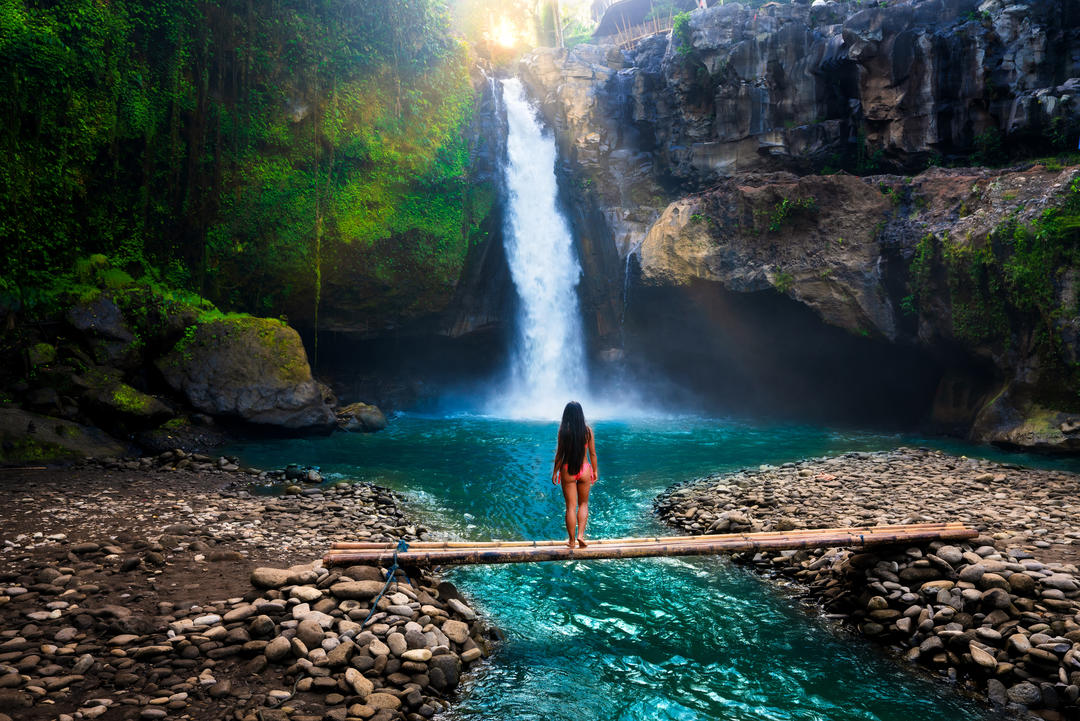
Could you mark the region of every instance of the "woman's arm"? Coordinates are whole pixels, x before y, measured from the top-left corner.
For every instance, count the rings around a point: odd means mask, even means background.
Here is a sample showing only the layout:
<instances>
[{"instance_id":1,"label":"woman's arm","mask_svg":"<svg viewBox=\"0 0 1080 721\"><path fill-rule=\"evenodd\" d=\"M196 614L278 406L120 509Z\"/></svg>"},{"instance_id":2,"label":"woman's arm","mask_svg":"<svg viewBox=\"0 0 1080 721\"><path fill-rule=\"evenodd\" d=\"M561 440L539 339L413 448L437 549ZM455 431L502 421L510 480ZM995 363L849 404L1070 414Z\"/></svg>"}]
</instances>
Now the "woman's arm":
<instances>
[{"instance_id":1,"label":"woman's arm","mask_svg":"<svg viewBox=\"0 0 1080 721\"><path fill-rule=\"evenodd\" d=\"M598 464L595 447L595 437L590 429L588 444L588 450L592 460L593 478L593 482L598 481Z\"/></svg>"},{"instance_id":2,"label":"woman's arm","mask_svg":"<svg viewBox=\"0 0 1080 721\"><path fill-rule=\"evenodd\" d=\"M552 481L553 485L557 485L561 483L568 483L572 482L570 475L564 464L562 467L557 469L552 476Z\"/></svg>"}]
</instances>

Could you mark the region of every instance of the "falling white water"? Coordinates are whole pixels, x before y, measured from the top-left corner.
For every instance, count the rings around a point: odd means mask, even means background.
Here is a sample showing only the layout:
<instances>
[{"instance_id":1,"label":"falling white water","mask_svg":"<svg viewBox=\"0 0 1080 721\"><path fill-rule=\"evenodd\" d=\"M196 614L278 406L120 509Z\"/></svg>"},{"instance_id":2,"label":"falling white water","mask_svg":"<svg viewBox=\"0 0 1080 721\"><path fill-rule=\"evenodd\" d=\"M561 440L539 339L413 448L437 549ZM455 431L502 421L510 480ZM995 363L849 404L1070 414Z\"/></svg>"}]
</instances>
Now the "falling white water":
<instances>
[{"instance_id":1,"label":"falling white water","mask_svg":"<svg viewBox=\"0 0 1080 721\"><path fill-rule=\"evenodd\" d=\"M504 81L504 101L509 126L506 177L508 190L506 248L510 271L519 299L518 329L510 387L494 402L493 412L515 418L559 418L565 402L585 396L587 379L577 288L582 271L577 259L568 223L557 207L556 152L554 138L545 133L517 78Z\"/></svg>"}]
</instances>

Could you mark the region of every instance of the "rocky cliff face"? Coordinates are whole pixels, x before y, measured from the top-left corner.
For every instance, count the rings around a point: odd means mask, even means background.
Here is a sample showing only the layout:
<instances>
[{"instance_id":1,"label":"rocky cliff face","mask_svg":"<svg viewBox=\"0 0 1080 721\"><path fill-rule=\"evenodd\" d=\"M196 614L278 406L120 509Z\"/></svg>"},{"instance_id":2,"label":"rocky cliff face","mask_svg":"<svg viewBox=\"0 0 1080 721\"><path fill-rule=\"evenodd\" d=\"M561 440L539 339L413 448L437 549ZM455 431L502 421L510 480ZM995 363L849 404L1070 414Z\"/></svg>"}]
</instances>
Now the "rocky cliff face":
<instances>
[{"instance_id":1,"label":"rocky cliff face","mask_svg":"<svg viewBox=\"0 0 1080 721\"><path fill-rule=\"evenodd\" d=\"M954 0L925 0L865 9L850 3L774 4L755 10L732 2L692 13L685 37L654 36L627 50L613 46L539 50L524 59L520 73L559 135L564 156L600 198L616 246L624 256L637 245L675 188L699 188L740 171L850 169L908 170L926 165L927 160L1001 153L1001 141L1041 149L1071 146L1072 132L1080 127L1080 105L1074 100L1080 88L1080 2L1065 0L1061 3Z\"/></svg>"},{"instance_id":2,"label":"rocky cliff face","mask_svg":"<svg viewBox=\"0 0 1080 721\"><path fill-rule=\"evenodd\" d=\"M645 285L690 288L704 280L735 293L777 292L812 309L822 321L860 336L927 350L945 370L934 410L941 424L974 428L974 437L1016 446L1075 450L1080 444L1074 417L1057 409L1080 411L1075 402L1078 312L1076 294L1075 230L1067 230L1080 206L1080 168L1050 169L1037 165L1024 170L934 169L913 177L795 176L787 173L743 174L671 203L650 230L639 251L641 279Z\"/></svg>"},{"instance_id":3,"label":"rocky cliff face","mask_svg":"<svg viewBox=\"0 0 1080 721\"><path fill-rule=\"evenodd\" d=\"M754 10L732 2L692 13L683 36L654 36L629 49L584 46L569 50L541 49L524 59L521 73L562 138L569 159L587 169L599 186L612 175L633 186L643 177L693 187L740 171L838 168L850 163L896 170L925 167L926 159L992 151L996 136L1038 147L1057 141L1064 147L1080 120L1074 98L1080 88L1080 4L1075 1L1002 3L997 0L917 0L864 9L851 3L773 4ZM649 198L651 187L623 188L621 206L638 205Z\"/></svg>"},{"instance_id":4,"label":"rocky cliff face","mask_svg":"<svg viewBox=\"0 0 1080 721\"><path fill-rule=\"evenodd\" d=\"M825 323L896 348L922 349L937 367L934 419L977 438L1025 447L1076 448L1071 411L1077 411L1076 343L1075 240L1076 170L1023 164L1004 171L932 168L913 177L869 173L911 172L934 162L986 162L1068 148L1080 126L1080 107L1073 98L1080 87L1080 3L919 0L865 9L846 3L774 4L755 10L731 3L692 13L683 31L647 39L632 48L598 47L536 51L522 62L521 73L558 137L566 176L576 185L574 204L598 209L604 228L592 230L622 257L633 256L642 287L681 289L700 299L710 286L743 295L777 293L811 310Z\"/></svg>"},{"instance_id":5,"label":"rocky cliff face","mask_svg":"<svg viewBox=\"0 0 1080 721\"><path fill-rule=\"evenodd\" d=\"M473 217L469 247L455 283L417 306L415 293L409 287L360 286L356 279L366 277L367 269L354 275L347 267L338 270L338 292L327 290L318 345L318 376L330 382L343 402L373 400L388 408L414 405L433 394L433 388L494 373L503 363L516 300L503 245L504 164L506 160L507 121L502 102L502 86L475 66L472 77L476 100L469 130L469 177L473 209L483 209L483 216ZM402 303L412 305L411 312L402 312ZM411 267L422 272L423 264Z\"/></svg>"}]
</instances>

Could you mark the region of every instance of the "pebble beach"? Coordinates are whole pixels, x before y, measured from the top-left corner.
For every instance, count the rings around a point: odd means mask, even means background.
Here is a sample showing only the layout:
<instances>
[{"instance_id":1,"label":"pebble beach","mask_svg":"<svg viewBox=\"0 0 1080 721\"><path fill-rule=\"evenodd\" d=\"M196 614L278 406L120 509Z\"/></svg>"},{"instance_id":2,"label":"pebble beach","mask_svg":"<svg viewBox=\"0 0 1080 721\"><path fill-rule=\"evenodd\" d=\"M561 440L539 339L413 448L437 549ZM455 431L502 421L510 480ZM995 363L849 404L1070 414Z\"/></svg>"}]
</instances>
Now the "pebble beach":
<instances>
[{"instance_id":1,"label":"pebble beach","mask_svg":"<svg viewBox=\"0 0 1080 721\"><path fill-rule=\"evenodd\" d=\"M854 453L706 477L671 489L655 501L656 513L670 525L692 534L780 530L961 520L981 532L969 543L846 549L837 548L745 554L735 558L766 574L795 581L801 597L836 621L985 700L990 705L1021 716L1031 714L1049 720L1080 718L1080 537L1075 524L1080 508L1080 475L947 455L937 451L904 448L882 453Z\"/></svg>"},{"instance_id":2,"label":"pebble beach","mask_svg":"<svg viewBox=\"0 0 1080 721\"><path fill-rule=\"evenodd\" d=\"M284 471L270 473L240 468L234 460L171 452L147 459L91 461L68 469L6 470L0 481L0 502L5 508L5 524L0 536L0 719L234 719L238 721L378 719L427 719L449 704L463 675L491 651L495 634L450 584L420 570L399 571L388 584L385 569L363 566L327 569L317 560L334 540L416 539L428 530L405 517L393 492L366 484L310 484L307 477L287 481ZM267 485L285 493L264 496Z\"/></svg>"}]
</instances>

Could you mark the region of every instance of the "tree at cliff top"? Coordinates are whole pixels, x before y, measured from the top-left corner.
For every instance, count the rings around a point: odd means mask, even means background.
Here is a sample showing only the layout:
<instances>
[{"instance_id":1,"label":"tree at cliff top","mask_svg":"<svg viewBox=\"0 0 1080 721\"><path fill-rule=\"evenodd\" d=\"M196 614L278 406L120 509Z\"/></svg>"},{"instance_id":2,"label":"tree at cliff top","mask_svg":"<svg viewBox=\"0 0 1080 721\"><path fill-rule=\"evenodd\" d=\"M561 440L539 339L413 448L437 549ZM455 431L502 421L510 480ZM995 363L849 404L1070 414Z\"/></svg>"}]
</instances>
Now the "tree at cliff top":
<instances>
[{"instance_id":1,"label":"tree at cliff top","mask_svg":"<svg viewBox=\"0 0 1080 721\"><path fill-rule=\"evenodd\" d=\"M0 147L6 159L0 167L0 296L15 306L49 305L72 281L77 260L102 253L128 276L148 276L201 293L227 307L261 313L288 313L295 324L312 324L321 287L366 298L375 290L385 295L378 310L394 317L436 309L449 300L478 217L491 205L491 191L469 186L466 132L473 105L466 49L448 35L449 16L440 0L270 0L211 0L194 3L166 3L159 0L70 1L0 0Z\"/></svg>"}]
</instances>

